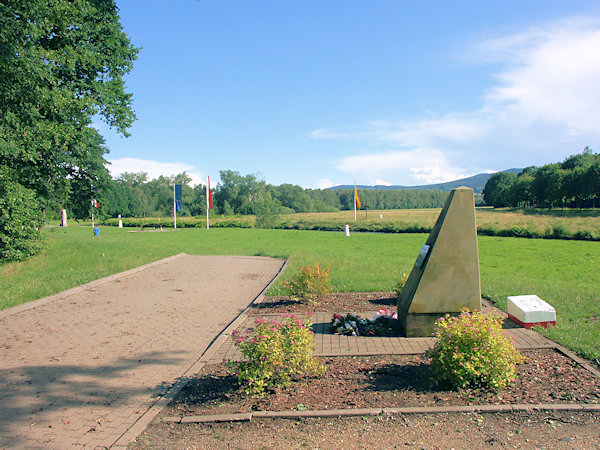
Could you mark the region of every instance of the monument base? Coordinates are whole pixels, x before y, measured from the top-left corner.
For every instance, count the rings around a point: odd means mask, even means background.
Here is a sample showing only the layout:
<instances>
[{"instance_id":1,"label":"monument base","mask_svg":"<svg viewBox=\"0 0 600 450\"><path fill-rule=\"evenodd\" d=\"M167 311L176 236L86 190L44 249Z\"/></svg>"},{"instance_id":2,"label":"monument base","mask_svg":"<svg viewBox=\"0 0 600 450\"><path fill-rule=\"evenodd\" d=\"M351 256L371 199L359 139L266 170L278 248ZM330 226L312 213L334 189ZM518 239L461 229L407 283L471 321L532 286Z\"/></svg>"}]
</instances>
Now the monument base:
<instances>
[{"instance_id":1,"label":"monument base","mask_svg":"<svg viewBox=\"0 0 600 450\"><path fill-rule=\"evenodd\" d=\"M402 332L405 337L431 337L434 330L435 323L439 318L444 316L446 313L436 313L426 314L410 313L398 318ZM461 313L449 313L453 315L457 315Z\"/></svg>"},{"instance_id":2,"label":"monument base","mask_svg":"<svg viewBox=\"0 0 600 450\"><path fill-rule=\"evenodd\" d=\"M544 328L548 328L551 327L556 326L556 321L554 320L550 321L534 322L524 322L520 320L514 316L510 314L508 314L508 318L518 324L527 329L530 329L536 326L540 326Z\"/></svg>"}]
</instances>

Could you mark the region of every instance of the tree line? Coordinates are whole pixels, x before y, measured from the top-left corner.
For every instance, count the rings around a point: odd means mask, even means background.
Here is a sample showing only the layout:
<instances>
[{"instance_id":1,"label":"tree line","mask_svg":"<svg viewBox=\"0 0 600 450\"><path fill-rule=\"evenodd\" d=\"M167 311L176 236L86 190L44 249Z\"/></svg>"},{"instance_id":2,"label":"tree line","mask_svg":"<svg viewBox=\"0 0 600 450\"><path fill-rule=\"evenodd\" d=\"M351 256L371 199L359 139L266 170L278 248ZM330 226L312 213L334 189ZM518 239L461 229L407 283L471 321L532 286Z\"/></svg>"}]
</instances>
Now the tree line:
<instances>
[{"instance_id":1,"label":"tree line","mask_svg":"<svg viewBox=\"0 0 600 450\"><path fill-rule=\"evenodd\" d=\"M582 152L568 157L561 163L552 163L537 167L532 166L524 169L518 174L503 172L496 173L489 178L483 191L483 197L487 205L498 207L517 207L528 208L532 207L545 208L565 207L570 208L600 208L600 154L595 153L587 146Z\"/></svg>"},{"instance_id":2,"label":"tree line","mask_svg":"<svg viewBox=\"0 0 600 450\"><path fill-rule=\"evenodd\" d=\"M353 190L306 189L292 184L270 185L254 174L242 175L238 171L225 170L219 172L220 182L211 188L216 214L231 215L255 215L260 216L277 214L319 212L329 212L353 209L354 195ZM126 172L106 184L105 189L88 195L98 197L100 207L93 211L101 217L170 217L173 213L173 184L182 184L182 209L177 215L184 216L193 216L206 214L206 185L199 184L194 187L190 187L191 178L184 172L175 176L163 176L150 180L145 172L134 173ZM359 196L363 209L390 209L435 208L442 207L449 193L438 191L402 190L359 190ZM71 218L89 218L89 210L70 209Z\"/></svg>"}]
</instances>

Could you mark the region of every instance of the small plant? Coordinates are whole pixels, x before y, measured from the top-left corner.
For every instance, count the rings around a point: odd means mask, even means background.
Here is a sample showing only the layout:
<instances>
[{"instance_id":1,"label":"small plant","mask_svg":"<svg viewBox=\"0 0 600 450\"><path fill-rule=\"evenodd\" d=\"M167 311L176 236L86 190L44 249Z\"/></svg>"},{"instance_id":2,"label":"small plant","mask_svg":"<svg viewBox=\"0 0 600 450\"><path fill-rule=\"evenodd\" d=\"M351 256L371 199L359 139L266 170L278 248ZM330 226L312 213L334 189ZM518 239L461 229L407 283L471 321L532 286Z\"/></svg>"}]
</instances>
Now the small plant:
<instances>
[{"instance_id":1,"label":"small plant","mask_svg":"<svg viewBox=\"0 0 600 450\"><path fill-rule=\"evenodd\" d=\"M301 266L297 274L290 280L283 283L284 288L287 290L291 298L296 301L305 302L311 305L316 305L321 298L330 293L330 280L329 275L330 267L329 263L326 268L322 267L319 262L311 266Z\"/></svg>"},{"instance_id":2,"label":"small plant","mask_svg":"<svg viewBox=\"0 0 600 450\"><path fill-rule=\"evenodd\" d=\"M425 354L431 359L433 374L439 382L447 383L456 388L503 388L515 381L516 373L516 365L524 361L523 357L514 347L509 337L503 333L502 328L503 319L500 315L465 310L457 317L452 317L448 314L436 322L434 334L438 339L434 347Z\"/></svg>"},{"instance_id":3,"label":"small plant","mask_svg":"<svg viewBox=\"0 0 600 450\"><path fill-rule=\"evenodd\" d=\"M402 275L400 279L396 284L394 291L395 292L397 297L399 298L401 292L409 277L409 275L405 273L402 273Z\"/></svg>"},{"instance_id":4,"label":"small plant","mask_svg":"<svg viewBox=\"0 0 600 450\"><path fill-rule=\"evenodd\" d=\"M313 356L314 346L314 333L310 332L311 320L302 320L292 315L282 315L283 319L281 323L274 320L269 321L258 319L250 336L243 336L235 331L233 336L237 345L246 359L242 361L230 363L235 367L240 384L244 393L254 396L263 396L268 389L286 386L290 384L294 377L305 375L319 376L326 370L326 366Z\"/></svg>"}]
</instances>

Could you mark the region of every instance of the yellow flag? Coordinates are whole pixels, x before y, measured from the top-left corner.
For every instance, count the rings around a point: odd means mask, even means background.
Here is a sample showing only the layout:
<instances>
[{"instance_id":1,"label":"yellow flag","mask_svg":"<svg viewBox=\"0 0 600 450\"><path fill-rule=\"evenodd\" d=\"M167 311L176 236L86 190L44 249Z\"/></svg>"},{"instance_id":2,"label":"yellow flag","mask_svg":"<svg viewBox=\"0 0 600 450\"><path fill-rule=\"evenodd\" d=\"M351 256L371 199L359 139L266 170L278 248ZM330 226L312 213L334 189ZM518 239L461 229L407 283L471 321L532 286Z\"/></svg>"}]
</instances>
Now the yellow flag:
<instances>
[{"instance_id":1,"label":"yellow flag","mask_svg":"<svg viewBox=\"0 0 600 450\"><path fill-rule=\"evenodd\" d=\"M358 210L361 206L361 203L359 198L357 190L356 183L354 183L355 193L355 205Z\"/></svg>"}]
</instances>

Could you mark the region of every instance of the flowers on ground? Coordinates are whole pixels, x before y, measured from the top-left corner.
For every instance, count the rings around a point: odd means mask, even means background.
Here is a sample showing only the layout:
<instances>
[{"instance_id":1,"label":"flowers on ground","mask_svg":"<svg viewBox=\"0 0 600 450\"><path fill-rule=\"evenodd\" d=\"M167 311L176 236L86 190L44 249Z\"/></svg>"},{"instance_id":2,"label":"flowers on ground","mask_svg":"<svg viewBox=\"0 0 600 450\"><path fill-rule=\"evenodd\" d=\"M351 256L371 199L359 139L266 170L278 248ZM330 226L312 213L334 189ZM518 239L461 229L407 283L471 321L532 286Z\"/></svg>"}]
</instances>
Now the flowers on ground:
<instances>
[{"instance_id":1,"label":"flowers on ground","mask_svg":"<svg viewBox=\"0 0 600 450\"><path fill-rule=\"evenodd\" d=\"M397 314L382 308L375 316L369 319L365 319L358 315L354 314L345 314L347 315L334 314L332 318L332 331L336 334L358 336L377 336L394 330L396 326L396 322L392 320L397 318Z\"/></svg>"},{"instance_id":2,"label":"flowers on ground","mask_svg":"<svg viewBox=\"0 0 600 450\"><path fill-rule=\"evenodd\" d=\"M238 379L244 392L249 395L262 396L269 389L290 384L294 377L305 375L313 375L317 376L323 374L326 368L318 359L313 356L314 346L314 334L310 329L311 323L310 319L303 320L293 315L282 315L282 321L257 319L254 328L249 335L243 335L235 331L232 335L237 345L245 357L243 361L231 363L236 368Z\"/></svg>"}]
</instances>

